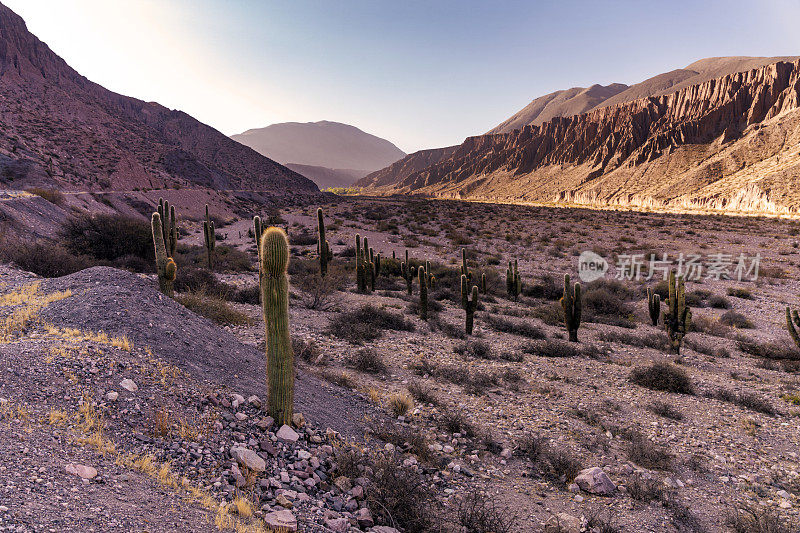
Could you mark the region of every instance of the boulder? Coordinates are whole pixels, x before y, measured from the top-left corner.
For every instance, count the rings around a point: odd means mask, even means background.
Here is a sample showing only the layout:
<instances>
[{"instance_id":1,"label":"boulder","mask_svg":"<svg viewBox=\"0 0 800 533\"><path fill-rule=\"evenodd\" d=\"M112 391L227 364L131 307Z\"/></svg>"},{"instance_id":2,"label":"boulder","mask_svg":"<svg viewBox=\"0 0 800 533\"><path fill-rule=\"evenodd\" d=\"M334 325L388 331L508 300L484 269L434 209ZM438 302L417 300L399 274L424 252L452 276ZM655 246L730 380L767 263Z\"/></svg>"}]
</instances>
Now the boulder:
<instances>
[{"instance_id":1,"label":"boulder","mask_svg":"<svg viewBox=\"0 0 800 533\"><path fill-rule=\"evenodd\" d=\"M241 465L255 472L263 472L266 468L266 462L254 451L246 448L234 446L230 451L231 456Z\"/></svg>"},{"instance_id":2,"label":"boulder","mask_svg":"<svg viewBox=\"0 0 800 533\"><path fill-rule=\"evenodd\" d=\"M577 485L583 490L591 494L606 496L615 493L616 486L602 469L598 467L594 467L588 469L582 470L574 480Z\"/></svg>"}]
</instances>

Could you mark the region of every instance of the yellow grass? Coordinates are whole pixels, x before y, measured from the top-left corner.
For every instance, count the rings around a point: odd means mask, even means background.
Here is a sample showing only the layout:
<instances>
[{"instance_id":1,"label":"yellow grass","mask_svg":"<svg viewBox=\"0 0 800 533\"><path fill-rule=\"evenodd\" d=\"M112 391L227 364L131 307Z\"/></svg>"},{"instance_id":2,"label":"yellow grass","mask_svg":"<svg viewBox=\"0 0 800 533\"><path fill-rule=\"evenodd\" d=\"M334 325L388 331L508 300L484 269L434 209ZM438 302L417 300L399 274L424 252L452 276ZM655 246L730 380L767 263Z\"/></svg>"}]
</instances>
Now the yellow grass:
<instances>
[{"instance_id":1,"label":"yellow grass","mask_svg":"<svg viewBox=\"0 0 800 533\"><path fill-rule=\"evenodd\" d=\"M134 346L133 342L125 336L113 337L102 331L98 332L87 331L74 328L60 328L46 323L44 327L47 334L51 335L76 343L92 342L109 346L130 352L133 350Z\"/></svg>"},{"instance_id":2,"label":"yellow grass","mask_svg":"<svg viewBox=\"0 0 800 533\"><path fill-rule=\"evenodd\" d=\"M16 307L10 314L3 318L0 324L0 342L9 342L12 336L22 331L38 318L40 310L54 302L67 298L72 295L71 291L57 292L46 294L40 293L39 281L19 288L0 296L0 307Z\"/></svg>"},{"instance_id":3,"label":"yellow grass","mask_svg":"<svg viewBox=\"0 0 800 533\"><path fill-rule=\"evenodd\" d=\"M63 423L67 418L67 413L62 410L58 409L51 409L48 415L47 421L51 425L59 425Z\"/></svg>"}]
</instances>

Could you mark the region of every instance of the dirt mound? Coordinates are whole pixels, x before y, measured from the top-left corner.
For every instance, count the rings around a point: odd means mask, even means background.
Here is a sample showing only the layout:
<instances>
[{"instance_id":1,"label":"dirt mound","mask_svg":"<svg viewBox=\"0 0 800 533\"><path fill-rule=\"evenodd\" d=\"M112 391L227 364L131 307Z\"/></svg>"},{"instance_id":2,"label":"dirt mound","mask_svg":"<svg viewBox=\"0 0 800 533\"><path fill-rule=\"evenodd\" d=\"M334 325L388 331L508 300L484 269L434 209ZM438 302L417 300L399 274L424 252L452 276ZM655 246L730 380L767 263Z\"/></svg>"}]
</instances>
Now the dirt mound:
<instances>
[{"instance_id":1,"label":"dirt mound","mask_svg":"<svg viewBox=\"0 0 800 533\"><path fill-rule=\"evenodd\" d=\"M103 332L113 336L127 336L135 345L150 347L154 355L211 384L228 386L241 394L256 394L266 399L265 355L255 348L242 343L238 338L158 292L154 281L135 274L107 267L94 267L68 276L42 281L42 288L47 292L71 290L74 296L52 304L42 311L41 319L56 326ZM308 420L321 427L330 427L348 436L361 436L364 416L376 414L370 404L343 389L332 386L298 369L295 390L296 409L305 415Z\"/></svg>"}]
</instances>

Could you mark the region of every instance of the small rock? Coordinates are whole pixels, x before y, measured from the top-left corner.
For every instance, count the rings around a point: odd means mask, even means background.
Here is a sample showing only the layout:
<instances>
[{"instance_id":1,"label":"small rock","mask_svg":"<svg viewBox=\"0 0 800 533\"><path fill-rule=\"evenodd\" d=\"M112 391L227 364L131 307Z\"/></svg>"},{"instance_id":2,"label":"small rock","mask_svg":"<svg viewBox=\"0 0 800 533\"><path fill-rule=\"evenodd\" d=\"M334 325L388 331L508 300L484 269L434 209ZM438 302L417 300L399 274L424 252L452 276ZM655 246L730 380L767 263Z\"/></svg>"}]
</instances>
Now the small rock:
<instances>
[{"instance_id":1,"label":"small rock","mask_svg":"<svg viewBox=\"0 0 800 533\"><path fill-rule=\"evenodd\" d=\"M71 464L66 465L66 471L71 474L77 475L84 479L90 480L97 476L97 470L93 467L80 464Z\"/></svg>"},{"instance_id":2,"label":"small rock","mask_svg":"<svg viewBox=\"0 0 800 533\"><path fill-rule=\"evenodd\" d=\"M119 393L115 391L111 391L106 394L106 398L108 401L112 401L112 402L117 400L119 396Z\"/></svg>"},{"instance_id":3,"label":"small rock","mask_svg":"<svg viewBox=\"0 0 800 533\"><path fill-rule=\"evenodd\" d=\"M246 448L234 446L230 451L231 456L241 465L244 466L250 470L257 472L263 472L266 468L266 462L254 451Z\"/></svg>"},{"instance_id":4,"label":"small rock","mask_svg":"<svg viewBox=\"0 0 800 533\"><path fill-rule=\"evenodd\" d=\"M138 386L132 379L126 378L121 381L119 385L124 389L130 392L134 392L138 391Z\"/></svg>"},{"instance_id":5,"label":"small rock","mask_svg":"<svg viewBox=\"0 0 800 533\"><path fill-rule=\"evenodd\" d=\"M369 509L365 508L359 508L355 513L355 517L358 523L361 528L371 528L374 524L374 520Z\"/></svg>"},{"instance_id":6,"label":"small rock","mask_svg":"<svg viewBox=\"0 0 800 533\"><path fill-rule=\"evenodd\" d=\"M299 439L299 434L289 426L284 424L277 432L276 435L279 440L283 442L294 443Z\"/></svg>"},{"instance_id":7,"label":"small rock","mask_svg":"<svg viewBox=\"0 0 800 533\"><path fill-rule=\"evenodd\" d=\"M589 493L599 495L610 495L616 490L616 486L601 468L597 467L582 470L574 480L577 485L583 490Z\"/></svg>"},{"instance_id":8,"label":"small rock","mask_svg":"<svg viewBox=\"0 0 800 533\"><path fill-rule=\"evenodd\" d=\"M545 523L544 533L580 533L581 529L581 520L578 518L565 513L559 513L553 516Z\"/></svg>"},{"instance_id":9,"label":"small rock","mask_svg":"<svg viewBox=\"0 0 800 533\"><path fill-rule=\"evenodd\" d=\"M264 517L264 521L269 529L281 531L285 530L290 531L297 531L297 520L294 514L288 510L280 510L267 513Z\"/></svg>"},{"instance_id":10,"label":"small rock","mask_svg":"<svg viewBox=\"0 0 800 533\"><path fill-rule=\"evenodd\" d=\"M261 400L258 396L254 395L251 395L247 400L249 404L256 408L261 408L262 404Z\"/></svg>"},{"instance_id":11,"label":"small rock","mask_svg":"<svg viewBox=\"0 0 800 533\"><path fill-rule=\"evenodd\" d=\"M300 413L294 413L292 417L292 423L294 427L300 428L304 427L306 423L304 416Z\"/></svg>"}]
</instances>

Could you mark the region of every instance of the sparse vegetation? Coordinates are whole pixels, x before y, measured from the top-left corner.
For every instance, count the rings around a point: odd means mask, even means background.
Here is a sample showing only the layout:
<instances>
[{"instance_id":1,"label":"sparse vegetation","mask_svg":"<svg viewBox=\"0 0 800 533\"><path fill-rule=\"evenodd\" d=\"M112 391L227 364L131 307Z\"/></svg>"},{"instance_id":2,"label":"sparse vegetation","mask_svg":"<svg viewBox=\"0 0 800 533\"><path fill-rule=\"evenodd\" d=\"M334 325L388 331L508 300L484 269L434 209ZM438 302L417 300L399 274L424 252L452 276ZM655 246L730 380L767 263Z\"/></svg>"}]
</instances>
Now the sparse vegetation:
<instances>
[{"instance_id":1,"label":"sparse vegetation","mask_svg":"<svg viewBox=\"0 0 800 533\"><path fill-rule=\"evenodd\" d=\"M694 392L694 388L689 377L684 370L674 365L664 362L657 362L647 367L638 367L633 370L629 377L630 381L640 386L653 390L692 395Z\"/></svg>"}]
</instances>

